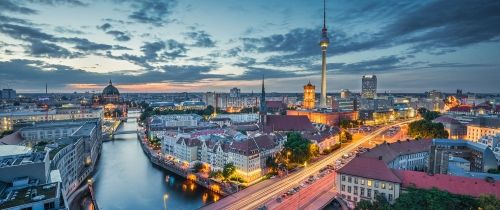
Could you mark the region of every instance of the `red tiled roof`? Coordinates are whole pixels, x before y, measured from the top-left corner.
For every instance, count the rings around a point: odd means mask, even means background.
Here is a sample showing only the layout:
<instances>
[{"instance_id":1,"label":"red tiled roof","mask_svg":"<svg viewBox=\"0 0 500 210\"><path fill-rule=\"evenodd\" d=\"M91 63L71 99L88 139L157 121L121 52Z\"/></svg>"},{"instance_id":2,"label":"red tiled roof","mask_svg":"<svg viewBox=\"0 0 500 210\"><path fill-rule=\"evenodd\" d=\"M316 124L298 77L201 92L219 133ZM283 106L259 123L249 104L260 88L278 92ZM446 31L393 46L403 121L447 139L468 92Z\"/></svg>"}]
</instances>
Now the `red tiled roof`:
<instances>
[{"instance_id":1,"label":"red tiled roof","mask_svg":"<svg viewBox=\"0 0 500 210\"><path fill-rule=\"evenodd\" d=\"M402 187L413 187L417 188L430 189L435 187L441 190L447 191L453 194L467 195L475 197L478 197L483 194L490 194L494 195L498 199L500 199L500 181L496 181L492 183L486 181L482 179L470 178L466 177L443 174L428 175L427 173L414 171L394 170L394 171L402 180Z\"/></svg>"},{"instance_id":2,"label":"red tiled roof","mask_svg":"<svg viewBox=\"0 0 500 210\"><path fill-rule=\"evenodd\" d=\"M396 176L392 170L387 167L385 163L377 158L367 157L356 157L348 163L337 171L337 173L346 174L361 177L392 182L395 183L401 183L401 180Z\"/></svg>"},{"instance_id":3,"label":"red tiled roof","mask_svg":"<svg viewBox=\"0 0 500 210\"><path fill-rule=\"evenodd\" d=\"M459 121L453 118L446 116L441 116L437 118L432 121L443 123L454 124L462 124Z\"/></svg>"},{"instance_id":4,"label":"red tiled roof","mask_svg":"<svg viewBox=\"0 0 500 210\"><path fill-rule=\"evenodd\" d=\"M382 160L386 163L390 162L399 156L408 154L421 153L419 152L429 151L432 143L432 139L421 139L423 140L400 141L393 143L384 143L377 146L362 154L361 156L365 157L369 157L376 158L382 157Z\"/></svg>"},{"instance_id":5,"label":"red tiled roof","mask_svg":"<svg viewBox=\"0 0 500 210\"><path fill-rule=\"evenodd\" d=\"M284 108L285 106L285 104L281 101L266 101L266 104L267 108Z\"/></svg>"},{"instance_id":6,"label":"red tiled roof","mask_svg":"<svg viewBox=\"0 0 500 210\"><path fill-rule=\"evenodd\" d=\"M201 141L197 139L190 138L186 138L182 137L177 141L178 145L179 143L180 145L183 140L187 147L199 146L201 145Z\"/></svg>"},{"instance_id":7,"label":"red tiled roof","mask_svg":"<svg viewBox=\"0 0 500 210\"><path fill-rule=\"evenodd\" d=\"M229 148L232 152L248 156L248 155L252 155L257 153L261 150L265 150L275 148L275 143L271 136L266 135L262 135L257 137L253 137L240 141L236 141L232 142Z\"/></svg>"},{"instance_id":8,"label":"red tiled roof","mask_svg":"<svg viewBox=\"0 0 500 210\"><path fill-rule=\"evenodd\" d=\"M314 131L314 127L311 122L308 118L307 116L285 115L267 115L266 131L272 132L270 131Z\"/></svg>"},{"instance_id":9,"label":"red tiled roof","mask_svg":"<svg viewBox=\"0 0 500 210\"><path fill-rule=\"evenodd\" d=\"M455 107L449 109L449 111L460 112L470 112L472 107L468 105L463 105Z\"/></svg>"}]
</instances>

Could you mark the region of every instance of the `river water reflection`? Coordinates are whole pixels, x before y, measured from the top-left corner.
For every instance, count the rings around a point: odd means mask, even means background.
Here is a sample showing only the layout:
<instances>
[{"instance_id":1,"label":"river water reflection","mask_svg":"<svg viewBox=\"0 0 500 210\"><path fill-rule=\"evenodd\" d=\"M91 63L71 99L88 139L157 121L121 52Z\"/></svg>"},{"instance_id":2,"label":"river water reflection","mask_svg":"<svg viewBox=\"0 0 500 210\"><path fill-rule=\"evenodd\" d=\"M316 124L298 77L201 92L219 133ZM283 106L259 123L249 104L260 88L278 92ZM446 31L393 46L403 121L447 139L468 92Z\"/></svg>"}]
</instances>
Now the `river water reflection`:
<instances>
[{"instance_id":1,"label":"river water reflection","mask_svg":"<svg viewBox=\"0 0 500 210\"><path fill-rule=\"evenodd\" d=\"M220 198L218 195L183 178L167 171L152 165L143 152L135 134L123 134L115 136L115 141L104 142L102 152L94 178L94 188L95 194L99 208L103 210L126 209L134 210L149 209L195 209ZM129 119L120 129L127 131L137 129L137 124L135 119ZM130 113L130 116L137 116L139 113Z\"/></svg>"}]
</instances>

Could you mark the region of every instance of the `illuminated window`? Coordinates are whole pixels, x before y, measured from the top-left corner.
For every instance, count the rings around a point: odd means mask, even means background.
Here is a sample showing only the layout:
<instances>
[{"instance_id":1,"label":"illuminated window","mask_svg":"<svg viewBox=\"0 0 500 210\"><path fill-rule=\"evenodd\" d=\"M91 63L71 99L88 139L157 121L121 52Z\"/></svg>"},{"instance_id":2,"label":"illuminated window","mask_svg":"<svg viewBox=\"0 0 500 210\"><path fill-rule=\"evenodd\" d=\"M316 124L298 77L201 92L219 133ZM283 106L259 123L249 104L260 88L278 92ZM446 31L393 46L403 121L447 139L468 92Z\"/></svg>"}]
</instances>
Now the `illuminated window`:
<instances>
[{"instance_id":1,"label":"illuminated window","mask_svg":"<svg viewBox=\"0 0 500 210\"><path fill-rule=\"evenodd\" d=\"M385 183L381 183L381 189L385 189Z\"/></svg>"},{"instance_id":2,"label":"illuminated window","mask_svg":"<svg viewBox=\"0 0 500 210\"><path fill-rule=\"evenodd\" d=\"M367 180L367 186L371 187L372 185L372 180Z\"/></svg>"}]
</instances>

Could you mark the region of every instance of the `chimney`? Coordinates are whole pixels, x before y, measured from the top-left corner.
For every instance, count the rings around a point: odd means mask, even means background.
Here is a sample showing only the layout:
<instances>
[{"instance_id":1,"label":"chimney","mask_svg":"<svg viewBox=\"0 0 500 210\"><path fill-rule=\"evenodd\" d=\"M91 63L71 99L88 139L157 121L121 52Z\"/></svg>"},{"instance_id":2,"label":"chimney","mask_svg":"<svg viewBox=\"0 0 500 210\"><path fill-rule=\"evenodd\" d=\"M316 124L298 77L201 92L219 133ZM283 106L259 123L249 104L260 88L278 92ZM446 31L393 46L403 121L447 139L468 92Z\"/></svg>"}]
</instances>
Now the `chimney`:
<instances>
[{"instance_id":1,"label":"chimney","mask_svg":"<svg viewBox=\"0 0 500 210\"><path fill-rule=\"evenodd\" d=\"M384 158L381 156L379 156L378 159L381 160Z\"/></svg>"}]
</instances>

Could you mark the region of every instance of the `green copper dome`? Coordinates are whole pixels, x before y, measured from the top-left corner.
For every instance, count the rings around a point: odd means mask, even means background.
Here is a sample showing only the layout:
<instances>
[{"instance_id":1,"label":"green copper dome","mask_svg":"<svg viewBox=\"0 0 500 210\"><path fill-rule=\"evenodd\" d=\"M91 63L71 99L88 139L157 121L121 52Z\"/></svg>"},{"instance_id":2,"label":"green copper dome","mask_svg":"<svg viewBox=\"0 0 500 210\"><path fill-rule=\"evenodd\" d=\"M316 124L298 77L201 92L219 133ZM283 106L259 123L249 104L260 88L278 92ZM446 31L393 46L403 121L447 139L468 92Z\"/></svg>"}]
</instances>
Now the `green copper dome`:
<instances>
[{"instance_id":1,"label":"green copper dome","mask_svg":"<svg viewBox=\"0 0 500 210\"><path fill-rule=\"evenodd\" d=\"M111 80L110 81L108 86L104 88L102 94L105 95L119 95L119 92L117 88L113 86Z\"/></svg>"}]
</instances>

